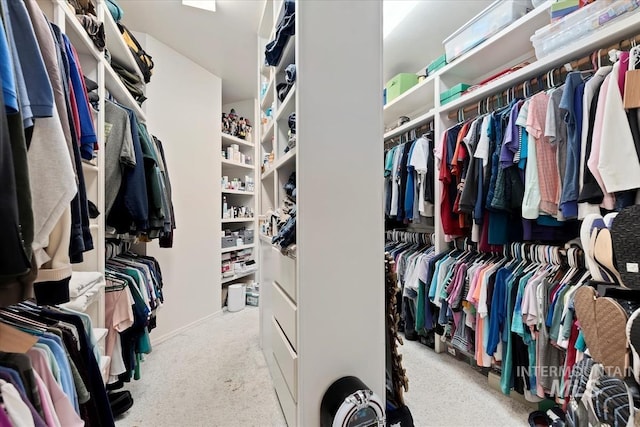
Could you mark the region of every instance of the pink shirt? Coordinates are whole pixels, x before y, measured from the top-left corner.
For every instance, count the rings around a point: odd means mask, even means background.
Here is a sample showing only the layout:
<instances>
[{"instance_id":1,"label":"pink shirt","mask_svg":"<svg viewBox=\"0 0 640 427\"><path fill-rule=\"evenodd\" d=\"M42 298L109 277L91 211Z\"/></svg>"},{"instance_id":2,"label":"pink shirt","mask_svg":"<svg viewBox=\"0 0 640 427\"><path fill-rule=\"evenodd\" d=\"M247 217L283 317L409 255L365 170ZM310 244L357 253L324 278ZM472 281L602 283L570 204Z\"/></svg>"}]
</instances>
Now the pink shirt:
<instances>
[{"instance_id":1,"label":"pink shirt","mask_svg":"<svg viewBox=\"0 0 640 427\"><path fill-rule=\"evenodd\" d=\"M540 204L540 209L544 212L554 216L558 214L558 207L557 203L559 199L560 189L560 177L557 164L557 145L550 143L548 137L545 136L547 111L549 103L549 97L546 93L542 92L533 96L529 104L529 108L527 120L527 130L534 139L536 151L539 184L541 201Z\"/></svg>"},{"instance_id":2,"label":"pink shirt","mask_svg":"<svg viewBox=\"0 0 640 427\"><path fill-rule=\"evenodd\" d=\"M28 357L32 360L33 369L40 377L51 398L54 409L61 426L68 427L84 427L84 422L76 412L71 402L54 378L52 373L48 366L44 350L33 347L27 353Z\"/></svg>"}]
</instances>

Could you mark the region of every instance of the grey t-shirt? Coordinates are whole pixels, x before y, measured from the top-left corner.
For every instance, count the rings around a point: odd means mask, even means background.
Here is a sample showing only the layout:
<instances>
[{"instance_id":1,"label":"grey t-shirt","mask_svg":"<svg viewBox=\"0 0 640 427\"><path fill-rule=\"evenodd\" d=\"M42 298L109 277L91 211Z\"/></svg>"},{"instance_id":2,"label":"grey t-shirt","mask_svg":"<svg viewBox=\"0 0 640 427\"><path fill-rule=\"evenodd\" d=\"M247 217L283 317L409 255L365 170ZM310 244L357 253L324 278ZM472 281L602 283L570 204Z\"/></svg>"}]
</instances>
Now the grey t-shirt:
<instances>
[{"instance_id":1,"label":"grey t-shirt","mask_svg":"<svg viewBox=\"0 0 640 427\"><path fill-rule=\"evenodd\" d=\"M106 216L108 216L121 187L124 168L136 166L136 159L133 144L130 122L128 114L125 110L114 103L109 101L105 101L105 185L105 204Z\"/></svg>"}]
</instances>

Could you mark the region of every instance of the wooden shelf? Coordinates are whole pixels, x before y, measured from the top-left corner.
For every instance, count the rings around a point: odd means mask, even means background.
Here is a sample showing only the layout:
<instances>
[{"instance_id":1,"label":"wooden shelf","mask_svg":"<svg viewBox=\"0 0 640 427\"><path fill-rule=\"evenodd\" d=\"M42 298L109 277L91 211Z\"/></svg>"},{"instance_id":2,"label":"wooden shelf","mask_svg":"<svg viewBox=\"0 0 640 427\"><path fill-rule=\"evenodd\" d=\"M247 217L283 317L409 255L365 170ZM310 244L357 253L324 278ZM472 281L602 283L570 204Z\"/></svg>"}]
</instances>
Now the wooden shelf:
<instances>
[{"instance_id":1,"label":"wooden shelf","mask_svg":"<svg viewBox=\"0 0 640 427\"><path fill-rule=\"evenodd\" d=\"M221 160L223 166L227 165L225 166L240 168L251 170L255 169L253 165L248 164L244 164L224 159Z\"/></svg>"},{"instance_id":2,"label":"wooden shelf","mask_svg":"<svg viewBox=\"0 0 640 427\"><path fill-rule=\"evenodd\" d=\"M255 146L252 142L249 142L243 139L227 134L223 132L222 134L221 132L223 143L236 144L247 147L252 148Z\"/></svg>"},{"instance_id":3,"label":"wooden shelf","mask_svg":"<svg viewBox=\"0 0 640 427\"><path fill-rule=\"evenodd\" d=\"M227 278L222 278L221 281L222 284L230 283L230 282L241 279L254 274L257 273L257 269L254 269L254 270L235 275Z\"/></svg>"},{"instance_id":4,"label":"wooden shelf","mask_svg":"<svg viewBox=\"0 0 640 427\"><path fill-rule=\"evenodd\" d=\"M226 189L222 189L221 192L224 194L232 194L241 195L252 196L256 193L252 192L250 192L239 190Z\"/></svg>"},{"instance_id":5,"label":"wooden shelf","mask_svg":"<svg viewBox=\"0 0 640 427\"><path fill-rule=\"evenodd\" d=\"M249 245L236 246L227 248L223 248L221 249L221 253L225 253L230 252L243 250L247 249L251 249L255 247L255 244L247 244Z\"/></svg>"}]
</instances>

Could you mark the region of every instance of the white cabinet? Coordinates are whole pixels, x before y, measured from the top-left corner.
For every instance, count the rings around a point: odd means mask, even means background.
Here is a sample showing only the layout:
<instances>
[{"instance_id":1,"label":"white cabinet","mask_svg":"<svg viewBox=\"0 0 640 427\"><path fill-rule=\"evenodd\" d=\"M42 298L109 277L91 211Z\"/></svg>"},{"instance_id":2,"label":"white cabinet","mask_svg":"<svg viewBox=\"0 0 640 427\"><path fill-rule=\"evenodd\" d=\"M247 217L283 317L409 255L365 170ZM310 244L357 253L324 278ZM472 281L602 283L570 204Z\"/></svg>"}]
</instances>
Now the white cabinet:
<instances>
[{"instance_id":1,"label":"white cabinet","mask_svg":"<svg viewBox=\"0 0 640 427\"><path fill-rule=\"evenodd\" d=\"M318 2L296 1L295 33L283 47L282 58L275 67L264 66L264 46L275 37L275 29L283 13L285 2L267 0L259 30L259 101L263 122L259 127L260 159L260 213L268 223L267 214L281 207L286 198L283 187L295 173L297 221L296 226L296 249L285 254L271 244L272 236L261 235L259 241L261 256L261 343L287 423L291 426L319 426L320 402L325 391L335 380L348 375L357 376L378 394L384 396L384 347L383 223L379 208L382 204L382 171L380 167L380 150L374 146L382 137L381 2ZM285 69L291 64L296 64L297 78L281 101L276 90L285 80ZM296 142L290 141L289 122L295 112Z\"/></svg>"}]
</instances>

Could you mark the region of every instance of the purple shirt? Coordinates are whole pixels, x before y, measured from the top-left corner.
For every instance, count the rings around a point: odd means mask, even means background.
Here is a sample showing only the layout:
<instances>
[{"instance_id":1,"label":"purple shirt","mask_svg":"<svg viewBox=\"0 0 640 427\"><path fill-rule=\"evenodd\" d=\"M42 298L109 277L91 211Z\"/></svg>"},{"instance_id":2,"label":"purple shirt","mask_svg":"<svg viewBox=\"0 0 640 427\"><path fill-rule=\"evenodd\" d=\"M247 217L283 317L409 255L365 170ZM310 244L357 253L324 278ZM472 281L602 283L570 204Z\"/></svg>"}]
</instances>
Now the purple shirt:
<instances>
[{"instance_id":1,"label":"purple shirt","mask_svg":"<svg viewBox=\"0 0 640 427\"><path fill-rule=\"evenodd\" d=\"M516 125L517 120L521 106L523 105L524 101L520 101L515 104L511 110L506 130L503 144L500 153L500 165L503 170L514 165L514 161L515 153L518 151L520 143L520 132Z\"/></svg>"}]
</instances>

